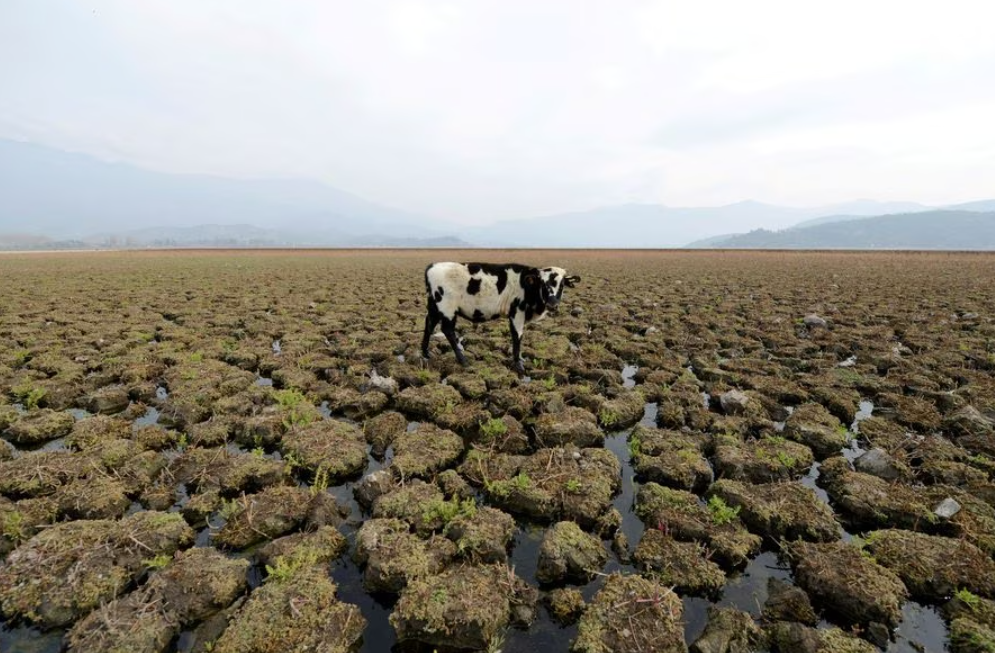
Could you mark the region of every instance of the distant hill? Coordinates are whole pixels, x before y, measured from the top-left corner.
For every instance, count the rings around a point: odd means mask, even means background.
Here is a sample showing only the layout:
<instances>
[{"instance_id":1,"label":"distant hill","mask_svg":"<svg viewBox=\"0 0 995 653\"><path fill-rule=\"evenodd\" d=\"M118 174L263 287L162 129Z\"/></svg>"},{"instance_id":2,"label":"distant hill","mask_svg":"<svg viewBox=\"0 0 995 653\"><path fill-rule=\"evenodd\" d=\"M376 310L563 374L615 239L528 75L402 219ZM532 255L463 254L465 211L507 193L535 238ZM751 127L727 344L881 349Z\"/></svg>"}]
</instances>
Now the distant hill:
<instances>
[{"instance_id":1,"label":"distant hill","mask_svg":"<svg viewBox=\"0 0 995 653\"><path fill-rule=\"evenodd\" d=\"M710 247L712 242L723 237L715 234L733 234L749 226L774 230L792 227L804 221L851 214L857 218L900 211L929 210L924 206L909 202L878 202L871 199L819 207L787 207L749 201L714 207L672 207L656 204L630 204L611 206L585 211L550 215L523 220L509 220L478 228L462 230L459 235L475 243L523 247L600 247L623 248Z\"/></svg>"},{"instance_id":2,"label":"distant hill","mask_svg":"<svg viewBox=\"0 0 995 653\"><path fill-rule=\"evenodd\" d=\"M456 235L453 227L430 218L379 205L318 182L297 180L241 180L202 175L184 175L163 173L27 143L0 139L0 233L30 233L58 240L89 238L95 234L125 238L124 232L172 227L211 229L205 225L236 227L243 225L295 234L320 231L361 238L436 238Z\"/></svg>"},{"instance_id":3,"label":"distant hill","mask_svg":"<svg viewBox=\"0 0 995 653\"><path fill-rule=\"evenodd\" d=\"M995 212L983 212L944 210L936 210L916 213L849 219L811 226L773 231L761 229L711 242L710 247L720 249L912 249L939 250L995 250Z\"/></svg>"}]
</instances>

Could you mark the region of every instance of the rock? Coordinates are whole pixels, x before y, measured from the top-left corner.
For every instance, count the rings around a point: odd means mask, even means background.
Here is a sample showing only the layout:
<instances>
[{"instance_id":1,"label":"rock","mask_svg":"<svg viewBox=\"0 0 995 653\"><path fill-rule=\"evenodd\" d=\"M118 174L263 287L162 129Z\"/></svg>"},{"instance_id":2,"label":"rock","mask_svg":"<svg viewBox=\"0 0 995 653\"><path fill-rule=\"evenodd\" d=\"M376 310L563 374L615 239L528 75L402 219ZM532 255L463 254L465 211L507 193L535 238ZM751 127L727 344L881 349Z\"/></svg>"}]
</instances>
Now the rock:
<instances>
[{"instance_id":1,"label":"rock","mask_svg":"<svg viewBox=\"0 0 995 653\"><path fill-rule=\"evenodd\" d=\"M843 542L819 543L793 542L786 547L797 584L806 591L816 604L837 615L846 622L864 625L878 621L894 628L901 620L901 608L908 596L905 586L897 575L866 557L855 546Z\"/></svg>"},{"instance_id":2,"label":"rock","mask_svg":"<svg viewBox=\"0 0 995 653\"><path fill-rule=\"evenodd\" d=\"M450 430L441 429L433 424L422 423L413 431L406 431L398 435L394 441L394 457L389 468L402 479L414 477L421 478L428 478L454 464L463 453L464 445L462 438Z\"/></svg>"},{"instance_id":3,"label":"rock","mask_svg":"<svg viewBox=\"0 0 995 653\"><path fill-rule=\"evenodd\" d=\"M398 391L398 382L394 379L388 376L389 377L380 376L374 368L370 373L369 378L369 383L371 387L376 389L388 396L394 396Z\"/></svg>"},{"instance_id":4,"label":"rock","mask_svg":"<svg viewBox=\"0 0 995 653\"><path fill-rule=\"evenodd\" d=\"M541 583L556 583L572 580L586 582L602 569L608 557L603 545L599 539L582 531L576 523L569 521L562 521L555 524L545 532L540 549L536 577Z\"/></svg>"},{"instance_id":5,"label":"rock","mask_svg":"<svg viewBox=\"0 0 995 653\"><path fill-rule=\"evenodd\" d=\"M878 562L898 575L915 598L930 602L944 600L959 589L965 589L980 596L995 598L995 560L967 541L894 529L869 532L866 538L867 546Z\"/></svg>"},{"instance_id":6,"label":"rock","mask_svg":"<svg viewBox=\"0 0 995 653\"><path fill-rule=\"evenodd\" d=\"M767 633L772 651L776 653L817 653L821 651L823 642L819 631L814 628L797 622L777 621L769 625Z\"/></svg>"},{"instance_id":7,"label":"rock","mask_svg":"<svg viewBox=\"0 0 995 653\"><path fill-rule=\"evenodd\" d=\"M719 399L721 407L724 413L730 415L745 414L751 398L740 390L730 390L720 395Z\"/></svg>"},{"instance_id":8,"label":"rock","mask_svg":"<svg viewBox=\"0 0 995 653\"><path fill-rule=\"evenodd\" d=\"M326 565L316 564L306 556L302 559L293 559L280 566L279 573L270 575L264 584L253 591L246 602L232 615L230 623L212 648L212 653L282 653L288 651L318 651L343 652L351 650L359 644L367 624L358 606L341 602L336 596L336 587L330 578Z\"/></svg>"},{"instance_id":9,"label":"rock","mask_svg":"<svg viewBox=\"0 0 995 653\"><path fill-rule=\"evenodd\" d=\"M727 578L719 566L707 559L707 552L701 544L690 542L678 542L662 531L648 528L644 533L633 555L634 562L645 575L682 594L713 596L719 593Z\"/></svg>"},{"instance_id":10,"label":"rock","mask_svg":"<svg viewBox=\"0 0 995 653\"><path fill-rule=\"evenodd\" d=\"M955 515L961 510L961 506L955 499L948 497L939 503L934 510L934 514L940 517L949 519Z\"/></svg>"},{"instance_id":11,"label":"rock","mask_svg":"<svg viewBox=\"0 0 995 653\"><path fill-rule=\"evenodd\" d=\"M769 577L767 585L768 598L763 607L762 615L764 619L771 622L780 621L791 621L813 626L817 625L818 619L807 594L800 588L777 578Z\"/></svg>"},{"instance_id":12,"label":"rock","mask_svg":"<svg viewBox=\"0 0 995 653\"><path fill-rule=\"evenodd\" d=\"M547 593L544 598L549 612L553 619L562 625L570 625L576 622L585 608L585 603L582 592L575 588L557 588Z\"/></svg>"},{"instance_id":13,"label":"rock","mask_svg":"<svg viewBox=\"0 0 995 653\"><path fill-rule=\"evenodd\" d=\"M804 325L810 329L823 328L828 328L828 321L816 314L811 314L804 317L803 320Z\"/></svg>"},{"instance_id":14,"label":"rock","mask_svg":"<svg viewBox=\"0 0 995 653\"><path fill-rule=\"evenodd\" d=\"M318 421L299 429L294 429L283 436L281 450L285 459L313 474L321 473L326 474L329 480L340 481L358 475L365 469L367 462L367 448L365 438L359 428L348 423L330 419Z\"/></svg>"},{"instance_id":15,"label":"rock","mask_svg":"<svg viewBox=\"0 0 995 653\"><path fill-rule=\"evenodd\" d=\"M353 486L353 495L360 506L367 510L371 508L378 498L392 491L395 487L395 481L393 473L388 469L380 469L365 476Z\"/></svg>"},{"instance_id":16,"label":"rock","mask_svg":"<svg viewBox=\"0 0 995 653\"><path fill-rule=\"evenodd\" d=\"M456 555L456 546L451 542L437 536L424 540L411 533L408 524L399 519L368 519L357 533L355 558L358 563L364 566L364 587L370 592L398 593L413 580L441 572Z\"/></svg>"},{"instance_id":17,"label":"rock","mask_svg":"<svg viewBox=\"0 0 995 653\"><path fill-rule=\"evenodd\" d=\"M81 520L58 524L43 530L11 553L0 570L0 601L4 615L22 617L47 628L62 627L74 622L104 602L112 600L127 588L145 569L145 561L158 555L170 556L178 549L193 543L194 533L178 514L143 511L118 521L100 520Z\"/></svg>"},{"instance_id":18,"label":"rock","mask_svg":"<svg viewBox=\"0 0 995 653\"><path fill-rule=\"evenodd\" d=\"M775 542L782 540L834 541L840 538L841 530L830 507L818 499L814 491L797 482L758 485L723 479L710 486L708 496L720 496L726 504L739 510L738 516L749 529Z\"/></svg>"},{"instance_id":19,"label":"rock","mask_svg":"<svg viewBox=\"0 0 995 653\"><path fill-rule=\"evenodd\" d=\"M635 575L610 574L580 619L577 636L570 649L575 653L640 653L651 650L655 653L683 653L687 651L682 620L683 607L680 598L666 586Z\"/></svg>"},{"instance_id":20,"label":"rock","mask_svg":"<svg viewBox=\"0 0 995 653\"><path fill-rule=\"evenodd\" d=\"M438 575L413 580L403 591L390 617L390 623L395 628L399 642L416 641L434 647L444 646L459 649L486 650L515 618L525 617L533 610L538 597L536 590L514 575L511 569L503 565L456 566Z\"/></svg>"},{"instance_id":21,"label":"rock","mask_svg":"<svg viewBox=\"0 0 995 653\"><path fill-rule=\"evenodd\" d=\"M888 481L894 481L908 476L909 470L905 465L897 461L883 449L876 447L858 456L854 461L854 467L860 472L873 475Z\"/></svg>"},{"instance_id":22,"label":"rock","mask_svg":"<svg viewBox=\"0 0 995 653\"><path fill-rule=\"evenodd\" d=\"M751 653L761 647L764 640L763 633L749 614L733 608L708 607L708 620L704 633L690 646L690 653Z\"/></svg>"},{"instance_id":23,"label":"rock","mask_svg":"<svg viewBox=\"0 0 995 653\"><path fill-rule=\"evenodd\" d=\"M568 407L558 413L543 413L536 421L536 439L540 446L547 447L561 446L569 444L580 447L600 446L604 441L604 434L598 426L596 417L583 408L573 407Z\"/></svg>"},{"instance_id":24,"label":"rock","mask_svg":"<svg viewBox=\"0 0 995 653\"><path fill-rule=\"evenodd\" d=\"M584 309L578 306L571 309L570 314L574 317L578 317L584 313Z\"/></svg>"}]
</instances>

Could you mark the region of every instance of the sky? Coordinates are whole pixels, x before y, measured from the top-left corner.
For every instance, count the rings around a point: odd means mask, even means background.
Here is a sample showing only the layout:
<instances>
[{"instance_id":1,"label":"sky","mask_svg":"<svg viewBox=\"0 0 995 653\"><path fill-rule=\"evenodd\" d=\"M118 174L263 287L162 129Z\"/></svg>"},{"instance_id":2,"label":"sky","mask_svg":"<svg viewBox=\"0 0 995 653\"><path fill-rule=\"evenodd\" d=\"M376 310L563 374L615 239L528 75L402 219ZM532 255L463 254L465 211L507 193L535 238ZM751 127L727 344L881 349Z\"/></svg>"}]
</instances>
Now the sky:
<instances>
[{"instance_id":1,"label":"sky","mask_svg":"<svg viewBox=\"0 0 995 653\"><path fill-rule=\"evenodd\" d=\"M714 207L747 199L794 206L813 206L864 198L944 204L995 196L995 4L987 0L688 1L484 0L292 0L4 0L0 5L0 138L24 140L160 170L230 176L316 179L387 205L468 225L632 202Z\"/></svg>"}]
</instances>

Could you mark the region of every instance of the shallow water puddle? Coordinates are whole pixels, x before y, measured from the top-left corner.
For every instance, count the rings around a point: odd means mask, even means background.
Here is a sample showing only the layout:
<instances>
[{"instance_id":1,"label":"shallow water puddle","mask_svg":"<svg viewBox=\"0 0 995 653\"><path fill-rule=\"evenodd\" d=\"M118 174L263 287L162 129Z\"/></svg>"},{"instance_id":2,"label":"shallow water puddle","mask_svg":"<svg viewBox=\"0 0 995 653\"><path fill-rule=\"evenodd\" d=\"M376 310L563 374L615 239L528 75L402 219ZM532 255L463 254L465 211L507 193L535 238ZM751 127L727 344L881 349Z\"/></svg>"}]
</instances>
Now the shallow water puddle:
<instances>
[{"instance_id":1,"label":"shallow water puddle","mask_svg":"<svg viewBox=\"0 0 995 653\"><path fill-rule=\"evenodd\" d=\"M949 634L947 626L936 608L909 601L902 607L902 620L895 633L895 641L891 642L887 649L887 653L909 653L914 652L939 653L949 651L948 642Z\"/></svg>"},{"instance_id":2,"label":"shallow water puddle","mask_svg":"<svg viewBox=\"0 0 995 653\"><path fill-rule=\"evenodd\" d=\"M61 630L43 632L35 628L23 627L12 628L0 622L0 650L4 653L59 653L62 649L62 642L65 632Z\"/></svg>"},{"instance_id":3,"label":"shallow water puddle","mask_svg":"<svg viewBox=\"0 0 995 653\"><path fill-rule=\"evenodd\" d=\"M629 389L633 388L635 384L634 376L638 370L638 366L632 365L625 365L622 370L623 387Z\"/></svg>"}]
</instances>

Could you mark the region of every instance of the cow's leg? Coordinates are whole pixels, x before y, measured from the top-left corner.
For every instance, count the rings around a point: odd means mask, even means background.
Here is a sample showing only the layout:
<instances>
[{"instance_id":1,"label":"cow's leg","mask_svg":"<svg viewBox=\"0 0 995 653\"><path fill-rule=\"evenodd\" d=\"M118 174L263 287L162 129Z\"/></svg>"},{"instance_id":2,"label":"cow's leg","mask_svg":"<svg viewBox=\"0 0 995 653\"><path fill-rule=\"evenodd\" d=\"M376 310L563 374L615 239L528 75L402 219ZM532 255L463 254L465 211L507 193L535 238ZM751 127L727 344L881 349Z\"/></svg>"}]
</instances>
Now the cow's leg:
<instances>
[{"instance_id":1,"label":"cow's leg","mask_svg":"<svg viewBox=\"0 0 995 653\"><path fill-rule=\"evenodd\" d=\"M516 372L520 374L525 374L524 362L521 356L521 341L525 322L523 313L519 311L509 318L509 323L512 340L512 348L513 366Z\"/></svg>"},{"instance_id":2,"label":"cow's leg","mask_svg":"<svg viewBox=\"0 0 995 653\"><path fill-rule=\"evenodd\" d=\"M430 359L429 344L430 338L436 326L439 322L441 317L435 302L430 299L428 305L428 311L426 315L425 328L422 344L422 354L425 359Z\"/></svg>"},{"instance_id":3,"label":"cow's leg","mask_svg":"<svg viewBox=\"0 0 995 653\"><path fill-rule=\"evenodd\" d=\"M441 320L441 329L451 346L460 365L466 366L467 362L463 352L463 348L459 341L455 328L456 322L456 317L451 318L447 318L443 316Z\"/></svg>"}]
</instances>

